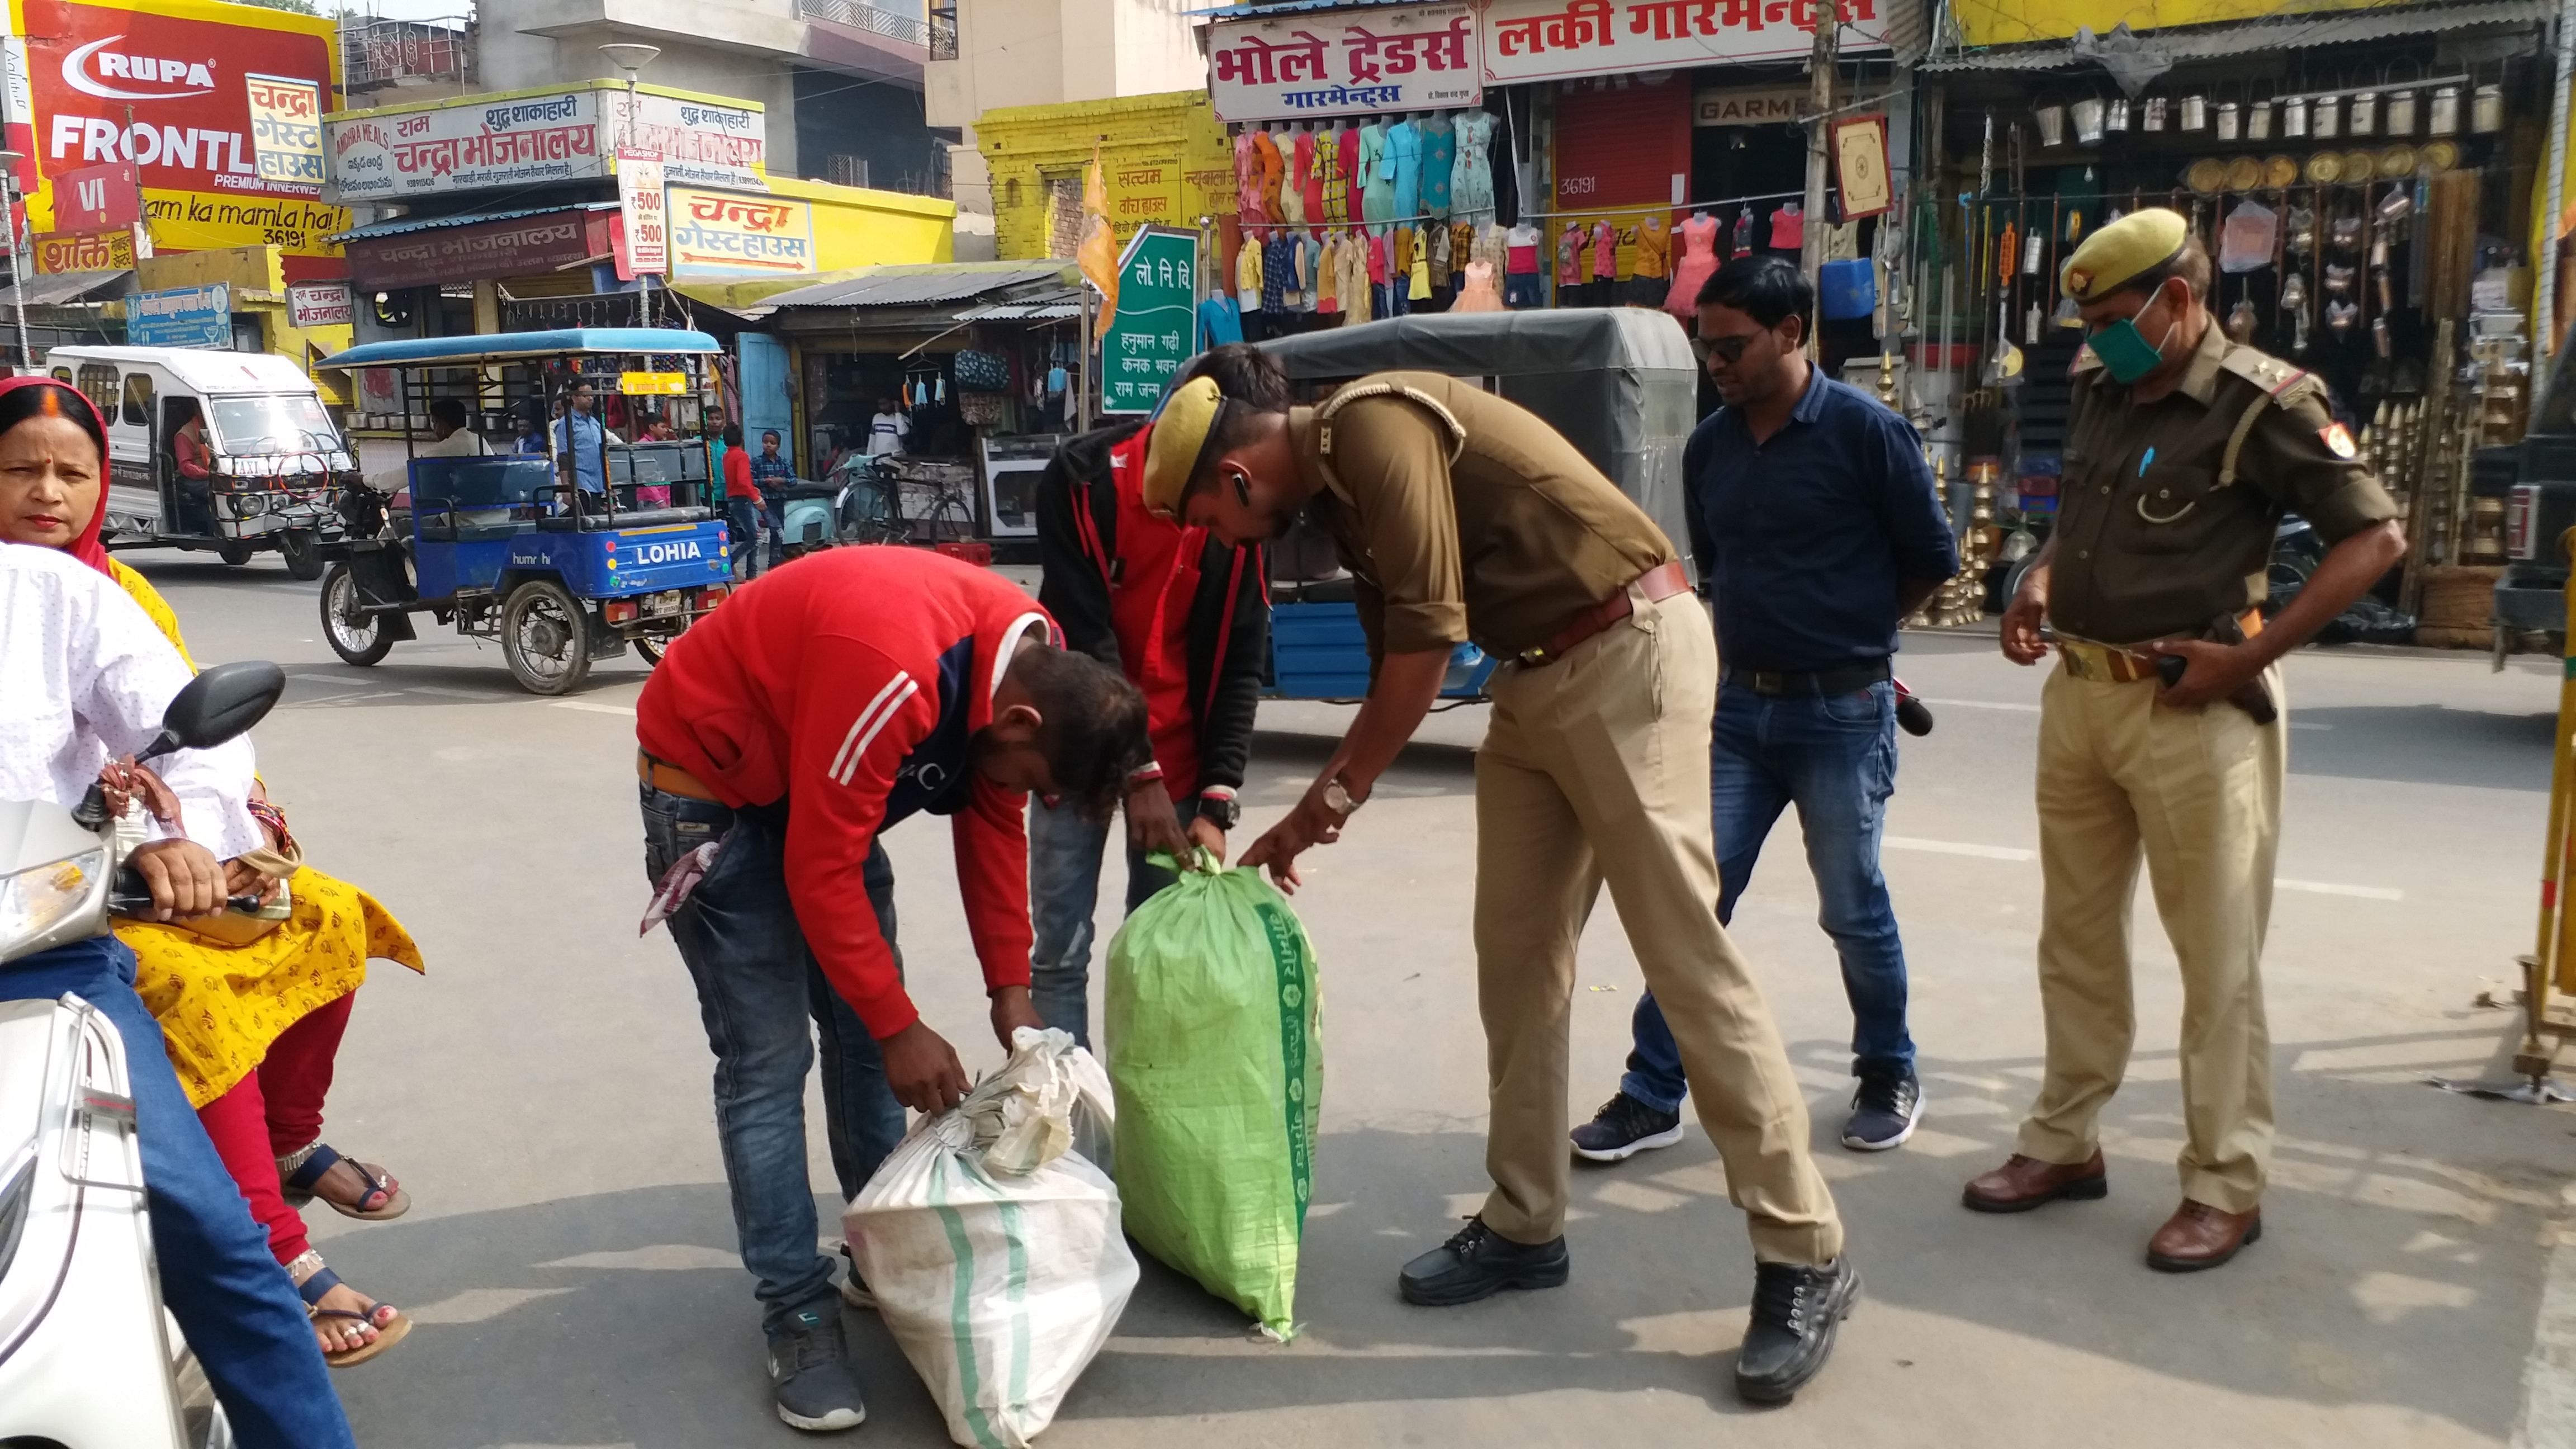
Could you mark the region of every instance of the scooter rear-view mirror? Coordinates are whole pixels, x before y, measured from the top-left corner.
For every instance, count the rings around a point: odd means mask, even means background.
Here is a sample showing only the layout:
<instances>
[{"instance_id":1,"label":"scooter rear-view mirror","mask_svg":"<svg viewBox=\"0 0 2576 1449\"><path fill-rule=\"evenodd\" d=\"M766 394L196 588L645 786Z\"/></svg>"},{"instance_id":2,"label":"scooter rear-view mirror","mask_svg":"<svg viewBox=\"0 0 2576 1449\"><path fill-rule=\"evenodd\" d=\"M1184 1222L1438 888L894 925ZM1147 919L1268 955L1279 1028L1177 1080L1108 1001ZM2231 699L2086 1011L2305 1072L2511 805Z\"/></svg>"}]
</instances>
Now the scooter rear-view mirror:
<instances>
[{"instance_id":1,"label":"scooter rear-view mirror","mask_svg":"<svg viewBox=\"0 0 2576 1449\"><path fill-rule=\"evenodd\" d=\"M162 733L137 758L140 763L183 749L204 749L223 744L247 732L265 716L282 696L286 681L281 668L267 661L242 661L218 665L203 671L175 696L165 710Z\"/></svg>"}]
</instances>

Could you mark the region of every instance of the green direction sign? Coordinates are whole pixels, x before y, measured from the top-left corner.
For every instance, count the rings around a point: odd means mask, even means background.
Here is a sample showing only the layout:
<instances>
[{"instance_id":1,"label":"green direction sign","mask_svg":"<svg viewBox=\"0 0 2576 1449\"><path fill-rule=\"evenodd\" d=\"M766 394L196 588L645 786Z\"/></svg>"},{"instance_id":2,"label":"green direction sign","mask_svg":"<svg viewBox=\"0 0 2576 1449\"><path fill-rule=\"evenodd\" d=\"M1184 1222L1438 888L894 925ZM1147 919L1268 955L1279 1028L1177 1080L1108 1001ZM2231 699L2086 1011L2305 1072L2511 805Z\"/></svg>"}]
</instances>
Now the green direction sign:
<instances>
[{"instance_id":1,"label":"green direction sign","mask_svg":"<svg viewBox=\"0 0 2576 1449\"><path fill-rule=\"evenodd\" d=\"M1139 227L1120 257L1118 309L1101 336L1101 411L1105 414L1145 414L1155 408L1168 382L1195 352L1199 239L1195 232Z\"/></svg>"}]
</instances>

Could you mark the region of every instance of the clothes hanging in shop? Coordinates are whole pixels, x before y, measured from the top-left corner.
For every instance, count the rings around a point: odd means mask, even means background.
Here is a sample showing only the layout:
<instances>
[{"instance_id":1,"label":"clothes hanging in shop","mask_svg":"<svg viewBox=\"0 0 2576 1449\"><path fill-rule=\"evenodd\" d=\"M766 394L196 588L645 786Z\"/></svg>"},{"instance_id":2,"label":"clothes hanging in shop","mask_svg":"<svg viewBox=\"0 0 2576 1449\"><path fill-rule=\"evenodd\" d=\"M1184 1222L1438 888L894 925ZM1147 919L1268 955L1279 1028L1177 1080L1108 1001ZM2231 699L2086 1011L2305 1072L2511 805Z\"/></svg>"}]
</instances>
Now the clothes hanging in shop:
<instances>
[{"instance_id":1,"label":"clothes hanging in shop","mask_svg":"<svg viewBox=\"0 0 2576 1449\"><path fill-rule=\"evenodd\" d=\"M1504 234L1506 260L1503 295L1507 306L1517 310L1541 306L1544 291L1541 255L1542 236L1536 227L1525 224L1512 228Z\"/></svg>"},{"instance_id":2,"label":"clothes hanging in shop","mask_svg":"<svg viewBox=\"0 0 2576 1449\"><path fill-rule=\"evenodd\" d=\"M1246 130L1236 136L1234 146L1238 215L1238 223L1246 227L1264 224L1270 219L1264 208L1261 184L1261 170L1256 148L1255 133Z\"/></svg>"},{"instance_id":3,"label":"clothes hanging in shop","mask_svg":"<svg viewBox=\"0 0 2576 1449\"><path fill-rule=\"evenodd\" d=\"M1412 250L1406 293L1408 302L1417 303L1431 300L1433 293L1430 275L1430 245L1417 234L1417 241Z\"/></svg>"},{"instance_id":4,"label":"clothes hanging in shop","mask_svg":"<svg viewBox=\"0 0 2576 1449\"><path fill-rule=\"evenodd\" d=\"M1244 341L1241 323L1235 299L1225 294L1210 297L1198 304L1196 311L1201 333L1201 347L1205 348Z\"/></svg>"},{"instance_id":5,"label":"clothes hanging in shop","mask_svg":"<svg viewBox=\"0 0 2576 1449\"><path fill-rule=\"evenodd\" d=\"M1343 130L1327 129L1317 133L1314 144L1313 172L1318 193L1320 219L1327 224L1343 224L1351 220L1348 202L1348 172L1344 162Z\"/></svg>"},{"instance_id":6,"label":"clothes hanging in shop","mask_svg":"<svg viewBox=\"0 0 2576 1449\"><path fill-rule=\"evenodd\" d=\"M1773 211L1770 222L1768 246L1774 250L1798 250L1804 247L1804 218L1800 204L1793 202L1783 202Z\"/></svg>"},{"instance_id":7,"label":"clothes hanging in shop","mask_svg":"<svg viewBox=\"0 0 2576 1449\"><path fill-rule=\"evenodd\" d=\"M1297 132L1282 130L1270 134L1270 141L1281 159L1281 174L1278 192L1278 219L1288 226L1303 226L1307 221L1303 172L1297 162Z\"/></svg>"},{"instance_id":8,"label":"clothes hanging in shop","mask_svg":"<svg viewBox=\"0 0 2576 1449\"><path fill-rule=\"evenodd\" d=\"M1285 300L1288 289L1293 281L1295 268L1294 245L1286 233L1273 232L1261 244L1262 277L1260 290L1261 311L1278 315L1286 310Z\"/></svg>"},{"instance_id":9,"label":"clothes hanging in shop","mask_svg":"<svg viewBox=\"0 0 2576 1449\"><path fill-rule=\"evenodd\" d=\"M1400 120L1387 128L1388 140L1388 159L1393 171L1393 218L1410 219L1421 214L1421 187L1424 152L1424 137L1419 125L1410 120Z\"/></svg>"},{"instance_id":10,"label":"clothes hanging in shop","mask_svg":"<svg viewBox=\"0 0 2576 1449\"><path fill-rule=\"evenodd\" d=\"M1294 137L1294 172L1297 177L1306 220L1309 225L1322 225L1326 219L1323 196L1324 178L1320 166L1321 156L1333 148L1328 144L1319 147L1317 132L1301 128Z\"/></svg>"},{"instance_id":11,"label":"clothes hanging in shop","mask_svg":"<svg viewBox=\"0 0 2576 1449\"><path fill-rule=\"evenodd\" d=\"M1472 220L1491 220L1496 200L1489 150L1496 130L1496 117L1480 109L1459 112L1451 126L1455 147L1449 191L1449 204L1453 212Z\"/></svg>"},{"instance_id":12,"label":"clothes hanging in shop","mask_svg":"<svg viewBox=\"0 0 2576 1449\"><path fill-rule=\"evenodd\" d=\"M1456 150L1454 122L1447 113L1439 113L1420 123L1424 137L1423 157L1422 209L1434 219L1447 219L1451 210Z\"/></svg>"},{"instance_id":13,"label":"clothes hanging in shop","mask_svg":"<svg viewBox=\"0 0 2576 1449\"><path fill-rule=\"evenodd\" d=\"M1283 161L1273 136L1265 131L1253 131L1256 161L1260 172L1259 185L1265 221L1281 221L1281 182Z\"/></svg>"},{"instance_id":14,"label":"clothes hanging in shop","mask_svg":"<svg viewBox=\"0 0 2576 1449\"><path fill-rule=\"evenodd\" d=\"M1373 121L1359 129L1359 176L1363 185L1362 202L1362 218L1371 223L1385 223L1394 217L1394 165L1387 153L1386 127Z\"/></svg>"},{"instance_id":15,"label":"clothes hanging in shop","mask_svg":"<svg viewBox=\"0 0 2576 1449\"><path fill-rule=\"evenodd\" d=\"M1262 306L1264 279L1264 256L1262 244L1254 235L1246 232L1239 247L1236 274L1237 299L1241 310L1247 314L1259 311Z\"/></svg>"}]
</instances>

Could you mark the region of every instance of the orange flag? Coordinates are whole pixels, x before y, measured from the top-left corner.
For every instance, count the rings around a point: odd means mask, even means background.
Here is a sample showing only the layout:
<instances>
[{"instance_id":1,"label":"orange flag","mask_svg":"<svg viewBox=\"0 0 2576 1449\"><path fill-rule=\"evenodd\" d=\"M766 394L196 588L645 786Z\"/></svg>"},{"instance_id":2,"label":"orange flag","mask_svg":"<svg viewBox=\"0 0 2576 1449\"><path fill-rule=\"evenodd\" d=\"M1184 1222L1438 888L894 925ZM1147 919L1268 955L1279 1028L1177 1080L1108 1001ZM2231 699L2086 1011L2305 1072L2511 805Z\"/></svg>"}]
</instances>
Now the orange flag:
<instances>
[{"instance_id":1,"label":"orange flag","mask_svg":"<svg viewBox=\"0 0 2576 1449\"><path fill-rule=\"evenodd\" d=\"M1103 297L1099 326L1104 331L1115 317L1119 287L1116 241L1106 214L1105 178L1097 144L1084 178L1083 201L1085 228L1075 256L1082 272Z\"/></svg>"}]
</instances>

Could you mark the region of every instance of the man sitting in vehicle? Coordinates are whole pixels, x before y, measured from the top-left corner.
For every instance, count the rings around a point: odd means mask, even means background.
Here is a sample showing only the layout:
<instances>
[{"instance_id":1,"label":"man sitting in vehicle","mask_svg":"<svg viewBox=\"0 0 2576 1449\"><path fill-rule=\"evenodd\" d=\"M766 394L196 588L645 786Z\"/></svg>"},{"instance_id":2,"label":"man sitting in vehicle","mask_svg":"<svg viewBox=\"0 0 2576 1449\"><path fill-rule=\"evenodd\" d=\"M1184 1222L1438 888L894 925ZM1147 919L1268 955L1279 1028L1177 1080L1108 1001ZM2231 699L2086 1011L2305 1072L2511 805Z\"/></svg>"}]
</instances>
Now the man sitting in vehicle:
<instances>
[{"instance_id":1,"label":"man sitting in vehicle","mask_svg":"<svg viewBox=\"0 0 2576 1449\"><path fill-rule=\"evenodd\" d=\"M716 1112L743 1261L758 1281L776 1410L787 1424L812 1431L854 1428L865 1416L836 1308L833 1264L819 1252L802 1103L819 1027L828 1135L842 1199L854 1196L905 1132L904 1107L935 1113L956 1105L969 1086L956 1050L925 1021L907 993L895 936L893 873L881 832L917 812L951 816L959 887L999 1041L1041 1023L1029 997L1031 938L1025 795L1105 819L1130 773L1150 760L1144 700L1114 668L1054 645L1051 620L1014 583L926 550L866 548L829 550L751 582L673 642L637 702L638 768L654 922L667 918L701 1003L716 1066Z\"/></svg>"},{"instance_id":2,"label":"man sitting in vehicle","mask_svg":"<svg viewBox=\"0 0 2576 1449\"><path fill-rule=\"evenodd\" d=\"M623 439L607 429L596 414L595 389L588 380L578 380L566 391L566 410L553 427L557 474L561 481L584 493L605 494L607 484L605 446L625 444Z\"/></svg>"},{"instance_id":3,"label":"man sitting in vehicle","mask_svg":"<svg viewBox=\"0 0 2576 1449\"><path fill-rule=\"evenodd\" d=\"M103 934L0 964L0 1001L51 1000L73 992L100 1010L124 1041L161 1292L229 1418L234 1441L248 1449L355 1446L303 1307L177 1079L159 1027L134 991L135 957L115 937ZM135 601L100 573L54 548L0 543L0 799L74 806L110 760L138 751L158 734L163 711L191 677L187 666ZM224 861L265 843L246 806L255 760L247 740L179 753L154 766L181 803L182 835L162 827L127 860L150 889L155 921L200 917L226 907Z\"/></svg>"},{"instance_id":4,"label":"man sitting in vehicle","mask_svg":"<svg viewBox=\"0 0 2576 1449\"><path fill-rule=\"evenodd\" d=\"M416 448L416 457L466 457L489 456L493 452L481 436L469 428L467 410L460 399L439 397L430 403L428 413L433 437L432 441Z\"/></svg>"}]
</instances>

